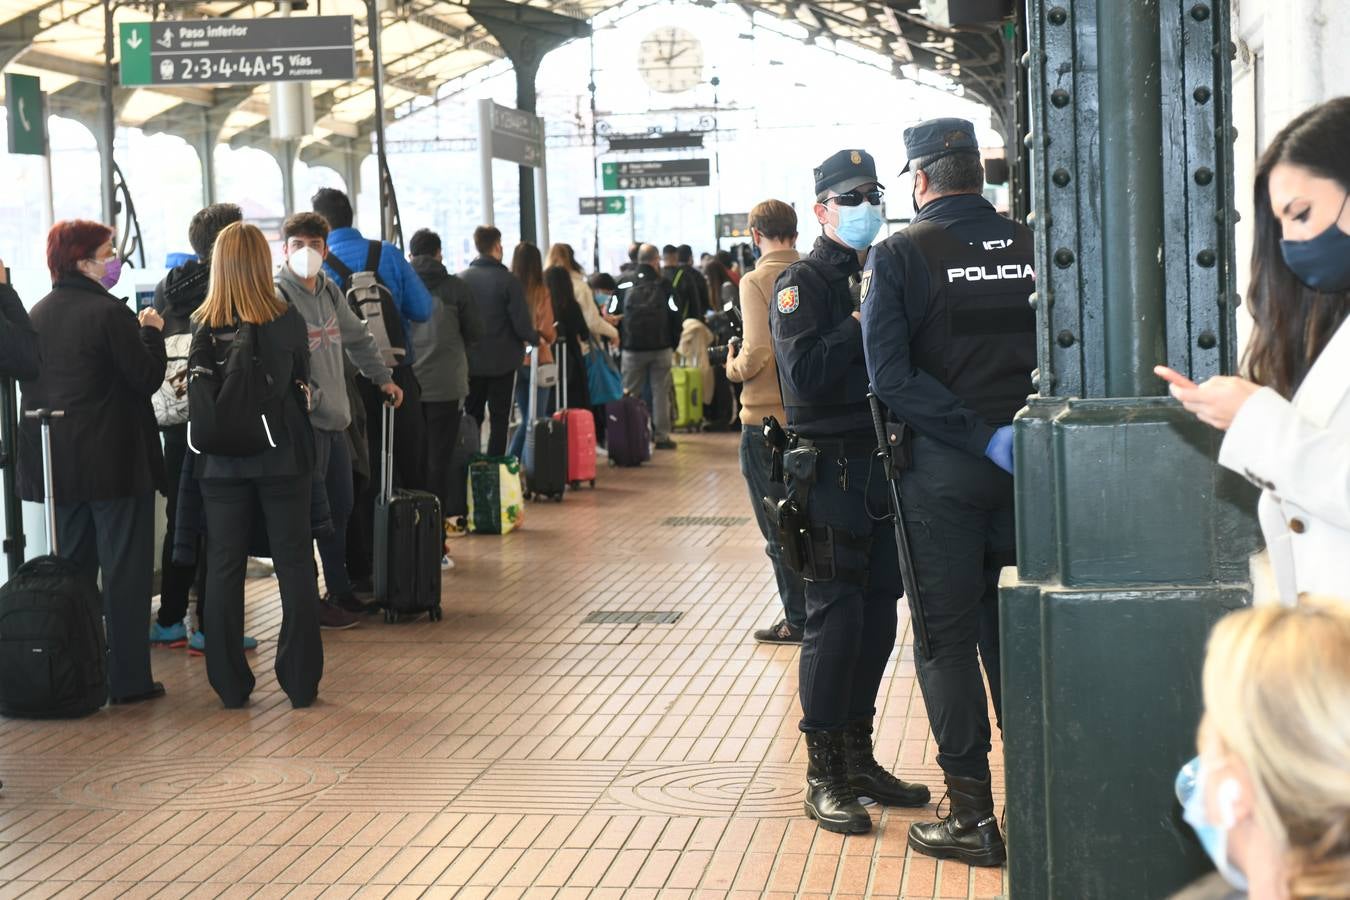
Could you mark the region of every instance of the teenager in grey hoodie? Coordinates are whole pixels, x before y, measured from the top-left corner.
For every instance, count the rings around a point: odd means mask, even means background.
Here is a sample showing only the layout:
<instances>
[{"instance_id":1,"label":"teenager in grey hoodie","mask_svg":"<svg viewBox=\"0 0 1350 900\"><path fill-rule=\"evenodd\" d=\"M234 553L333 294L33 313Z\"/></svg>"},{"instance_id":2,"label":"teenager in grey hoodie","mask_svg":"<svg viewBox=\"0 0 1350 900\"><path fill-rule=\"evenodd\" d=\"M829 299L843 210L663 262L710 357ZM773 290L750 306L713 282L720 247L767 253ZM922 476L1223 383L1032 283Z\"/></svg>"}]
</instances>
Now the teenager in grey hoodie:
<instances>
[{"instance_id":1,"label":"teenager in grey hoodie","mask_svg":"<svg viewBox=\"0 0 1350 900\"><path fill-rule=\"evenodd\" d=\"M284 298L301 313L308 327L312 392L311 418L316 440L315 490L322 488L328 496L335 533L318 538L318 546L328 592L320 613L321 626L331 628L353 627L366 607L355 598L346 568L346 533L353 506L353 472L346 430L352 420L343 368L344 352L359 371L389 397L396 408L403 396L364 321L351 309L341 289L322 271L329 226L317 213L303 212L289 217L283 225L285 262L278 276L278 288Z\"/></svg>"}]
</instances>

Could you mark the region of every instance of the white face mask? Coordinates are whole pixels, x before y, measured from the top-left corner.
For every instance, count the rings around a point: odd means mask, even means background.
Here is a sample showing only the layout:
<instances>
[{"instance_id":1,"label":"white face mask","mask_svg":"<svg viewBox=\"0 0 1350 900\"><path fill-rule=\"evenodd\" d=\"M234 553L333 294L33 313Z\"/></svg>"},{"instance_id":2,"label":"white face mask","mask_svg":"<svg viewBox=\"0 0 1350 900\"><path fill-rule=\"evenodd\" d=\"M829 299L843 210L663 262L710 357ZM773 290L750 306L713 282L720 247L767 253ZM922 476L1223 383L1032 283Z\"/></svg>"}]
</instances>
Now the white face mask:
<instances>
[{"instance_id":1,"label":"white face mask","mask_svg":"<svg viewBox=\"0 0 1350 900\"><path fill-rule=\"evenodd\" d=\"M314 277L322 268L323 258L316 250L310 247L304 247L298 250L292 250L288 258L288 265L293 272L301 278L306 279Z\"/></svg>"}]
</instances>

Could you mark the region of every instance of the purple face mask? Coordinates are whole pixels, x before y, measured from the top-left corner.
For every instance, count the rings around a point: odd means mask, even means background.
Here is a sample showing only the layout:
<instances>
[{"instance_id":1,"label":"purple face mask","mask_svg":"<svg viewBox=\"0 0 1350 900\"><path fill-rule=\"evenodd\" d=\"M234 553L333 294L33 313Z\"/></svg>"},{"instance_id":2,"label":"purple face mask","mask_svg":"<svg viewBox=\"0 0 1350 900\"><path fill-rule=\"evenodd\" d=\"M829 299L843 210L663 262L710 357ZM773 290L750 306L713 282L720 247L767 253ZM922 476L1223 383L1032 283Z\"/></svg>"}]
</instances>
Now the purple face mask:
<instances>
[{"instance_id":1,"label":"purple face mask","mask_svg":"<svg viewBox=\"0 0 1350 900\"><path fill-rule=\"evenodd\" d=\"M108 259L105 264L105 273L100 277L99 282L106 289L111 289L119 281L123 263L122 258L115 256Z\"/></svg>"}]
</instances>

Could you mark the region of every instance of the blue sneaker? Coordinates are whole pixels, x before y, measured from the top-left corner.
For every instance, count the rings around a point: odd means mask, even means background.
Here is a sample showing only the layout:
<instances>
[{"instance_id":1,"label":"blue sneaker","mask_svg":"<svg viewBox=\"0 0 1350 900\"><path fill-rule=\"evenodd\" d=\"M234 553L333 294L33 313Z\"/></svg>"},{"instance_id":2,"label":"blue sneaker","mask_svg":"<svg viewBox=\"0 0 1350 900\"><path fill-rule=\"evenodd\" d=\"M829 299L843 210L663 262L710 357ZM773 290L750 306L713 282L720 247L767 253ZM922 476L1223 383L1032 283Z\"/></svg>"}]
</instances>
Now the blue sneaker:
<instances>
[{"instance_id":1,"label":"blue sneaker","mask_svg":"<svg viewBox=\"0 0 1350 900\"><path fill-rule=\"evenodd\" d=\"M157 620L152 622L149 637L150 643L174 648L183 647L189 642L186 628L182 621L166 627L159 624Z\"/></svg>"},{"instance_id":2,"label":"blue sneaker","mask_svg":"<svg viewBox=\"0 0 1350 900\"><path fill-rule=\"evenodd\" d=\"M203 632L195 630L187 644L189 656L205 656L205 637ZM256 638L245 635L242 640L244 652L255 651L258 645Z\"/></svg>"}]
</instances>

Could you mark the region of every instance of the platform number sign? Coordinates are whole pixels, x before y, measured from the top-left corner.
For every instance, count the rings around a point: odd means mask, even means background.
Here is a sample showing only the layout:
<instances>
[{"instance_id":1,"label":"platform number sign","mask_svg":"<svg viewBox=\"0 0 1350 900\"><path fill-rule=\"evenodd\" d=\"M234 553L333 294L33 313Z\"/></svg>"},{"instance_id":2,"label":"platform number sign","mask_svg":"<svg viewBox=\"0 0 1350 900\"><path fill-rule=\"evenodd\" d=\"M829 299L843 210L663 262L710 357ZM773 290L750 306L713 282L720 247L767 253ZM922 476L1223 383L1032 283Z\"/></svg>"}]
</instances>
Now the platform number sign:
<instances>
[{"instance_id":1,"label":"platform number sign","mask_svg":"<svg viewBox=\"0 0 1350 900\"><path fill-rule=\"evenodd\" d=\"M123 86L238 84L287 81L350 80L356 76L352 16L299 16L287 18L190 20L126 23L120 25L120 79Z\"/></svg>"}]
</instances>

